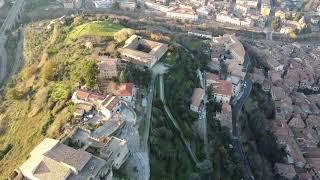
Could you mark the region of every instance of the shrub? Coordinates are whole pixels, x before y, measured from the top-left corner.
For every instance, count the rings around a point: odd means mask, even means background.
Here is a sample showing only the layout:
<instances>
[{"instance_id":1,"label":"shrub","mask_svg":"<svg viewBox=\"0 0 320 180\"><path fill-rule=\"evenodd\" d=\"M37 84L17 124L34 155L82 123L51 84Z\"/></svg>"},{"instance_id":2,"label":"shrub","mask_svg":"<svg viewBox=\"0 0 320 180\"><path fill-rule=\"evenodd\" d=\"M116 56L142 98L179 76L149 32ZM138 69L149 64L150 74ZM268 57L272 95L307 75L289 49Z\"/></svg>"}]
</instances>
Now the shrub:
<instances>
[{"instance_id":1,"label":"shrub","mask_svg":"<svg viewBox=\"0 0 320 180\"><path fill-rule=\"evenodd\" d=\"M57 83L56 83L52 85L50 90L49 95L52 101L56 102L68 99L71 93L71 89L70 85L64 84L60 82L59 82Z\"/></svg>"},{"instance_id":2,"label":"shrub","mask_svg":"<svg viewBox=\"0 0 320 180\"><path fill-rule=\"evenodd\" d=\"M92 88L95 84L96 80L95 78L97 71L97 67L95 61L85 60L76 65L76 67L72 72L72 79L86 85L90 88Z\"/></svg>"},{"instance_id":3,"label":"shrub","mask_svg":"<svg viewBox=\"0 0 320 180\"><path fill-rule=\"evenodd\" d=\"M58 64L57 62L50 60L49 60L45 62L44 66L41 71L41 75L40 76L42 81L46 83L49 81L53 81L55 79L56 71Z\"/></svg>"},{"instance_id":4,"label":"shrub","mask_svg":"<svg viewBox=\"0 0 320 180\"><path fill-rule=\"evenodd\" d=\"M127 28L125 28L121 30L114 34L114 39L117 43L121 43L125 41L127 39L132 35L134 34L134 30Z\"/></svg>"}]
</instances>

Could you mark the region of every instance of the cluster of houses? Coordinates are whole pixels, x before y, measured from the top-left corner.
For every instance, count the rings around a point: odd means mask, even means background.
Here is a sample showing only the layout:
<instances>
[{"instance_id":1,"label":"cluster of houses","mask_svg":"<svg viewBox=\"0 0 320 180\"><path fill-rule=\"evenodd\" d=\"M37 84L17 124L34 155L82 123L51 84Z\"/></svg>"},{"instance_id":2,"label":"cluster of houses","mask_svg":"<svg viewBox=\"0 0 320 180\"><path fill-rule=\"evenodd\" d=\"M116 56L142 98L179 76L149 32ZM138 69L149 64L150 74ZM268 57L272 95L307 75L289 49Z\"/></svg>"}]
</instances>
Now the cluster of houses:
<instances>
[{"instance_id":1,"label":"cluster of houses","mask_svg":"<svg viewBox=\"0 0 320 180\"><path fill-rule=\"evenodd\" d=\"M311 1L305 4L300 0L290 1L288 0L272 5L270 0L261 0L260 2L257 0L237 0L233 3L221 1L207 0L173 1L158 0L154 1L145 1L145 7L161 12L167 17L187 21L197 21L203 19L210 20L230 25L234 25L254 29L264 29L272 8L275 12L275 17L273 18L277 23L277 28L273 31L286 34L293 32L297 33L301 31L312 32L320 32L320 26L319 22L320 18L320 8L319 3ZM119 2L119 8L127 10L135 10L138 6L136 1L125 1L103 0L91 0L94 7L99 9L112 8L114 2ZM64 0L64 8L79 8L82 4L82 0ZM300 8L304 8L305 12L301 13L297 13Z\"/></svg>"},{"instance_id":2,"label":"cluster of houses","mask_svg":"<svg viewBox=\"0 0 320 180\"><path fill-rule=\"evenodd\" d=\"M85 3L89 4L91 3L94 8L99 9L106 9L111 8L113 7L115 2L119 4L119 6L118 8L125 10L127 10L134 11L137 7L138 6L136 1L130 0L123 1L121 0L116 1L112 0L92 0L88 1L78 0L63 0L63 2L64 8L69 9L80 9L84 4Z\"/></svg>"},{"instance_id":3,"label":"cluster of houses","mask_svg":"<svg viewBox=\"0 0 320 180\"><path fill-rule=\"evenodd\" d=\"M126 140L117 137L120 133L126 121L125 117L121 112L123 106L133 106L137 89L133 83L118 83L111 92L101 94L87 90L79 89L74 92L71 98L72 102L75 104L74 119L75 124L72 129L66 132L67 136L60 141L54 139L46 138L30 153L30 157L20 166L11 179L15 179L22 177L35 180L40 179L103 179L111 180L113 177L113 169L119 169L126 160L130 154ZM119 68L125 61L129 61L137 65L150 68L167 52L168 45L144 39L139 36L133 35L126 41L124 46L119 49L122 59L113 58L109 56L97 56L96 60L98 68L97 81L111 80L119 76Z\"/></svg>"},{"instance_id":4,"label":"cluster of houses","mask_svg":"<svg viewBox=\"0 0 320 180\"><path fill-rule=\"evenodd\" d=\"M266 55L266 64L270 70L267 73L261 69L254 69L252 77L255 82L261 84L263 90L270 92L275 105L275 119L272 121L271 130L275 136L278 144L285 149L287 156L285 163L276 163L275 168L276 173L288 179L320 179L320 158L319 137L320 133L319 128L320 119L319 112L320 114L319 77L318 73L320 64L317 57L312 54L320 51L312 49L306 53L306 47L302 47L297 44L292 44L288 45L279 45L274 47L269 55Z\"/></svg>"},{"instance_id":5,"label":"cluster of houses","mask_svg":"<svg viewBox=\"0 0 320 180\"><path fill-rule=\"evenodd\" d=\"M278 26L274 31L285 34L288 34L292 32L296 33L301 31L314 32L320 32L320 26L319 22L320 18L320 8L319 3L311 1L305 4L306 8L304 13L298 13L297 9L305 8L302 0L286 0L276 4L272 5L270 0L237 0L231 3L223 1L205 0L175 1L155 0L157 1L145 1L145 7L161 12L167 17L187 21L197 21L203 19L210 20L226 24L239 26L254 29L264 29L272 8L275 12L275 16L273 19L277 21ZM100 9L112 8L115 2L119 3L119 8L127 10L134 10L138 7L137 2L132 0L128 1L104 0L90 0L95 8ZM64 8L78 8L82 6L82 0L64 0Z\"/></svg>"},{"instance_id":6,"label":"cluster of houses","mask_svg":"<svg viewBox=\"0 0 320 180\"><path fill-rule=\"evenodd\" d=\"M197 21L201 19L212 19L218 22L235 25L247 27L263 27L265 22L265 18L257 11L258 4L258 0L243 1L245 0L237 0L234 9L231 11L232 6L228 3L217 1L207 1L194 0L190 1L182 2L177 1L168 3L160 1L146 1L145 3L146 7L165 13L167 17L175 19L185 20L192 21Z\"/></svg>"},{"instance_id":7,"label":"cluster of houses","mask_svg":"<svg viewBox=\"0 0 320 180\"><path fill-rule=\"evenodd\" d=\"M47 138L40 143L30 154L28 160L23 163L18 170L25 178L32 179L99 179L103 178L111 180L113 176L112 169L119 169L126 160L130 153L127 145L127 141L116 137L124 125L125 121L120 112L121 108L121 101L131 101L133 93L133 84L121 84L118 96L109 94L106 96L81 90L76 90L72 96L71 100L75 103L76 109L74 113L74 117L78 123L68 135L61 141L53 139ZM131 90L130 95L127 91Z\"/></svg>"},{"instance_id":8,"label":"cluster of houses","mask_svg":"<svg viewBox=\"0 0 320 180\"><path fill-rule=\"evenodd\" d=\"M208 65L212 72L219 72L220 75L213 73L209 72L205 72L205 85L208 90L211 90L215 101L222 103L222 109L221 113L216 113L217 119L220 119L222 125L230 128L232 127L231 104L232 98L239 96L243 85L244 79L246 75L246 68L248 63L245 50L242 44L237 38L234 34L230 35L226 34L219 37L213 37L211 45L212 49L211 61ZM200 88L196 88L193 93L191 101L190 109L195 112L199 112L200 108L204 104L201 102L206 101L205 97L205 90ZM226 66L226 72L222 72L221 66ZM221 74L225 73L225 75ZM222 79L222 75L224 78Z\"/></svg>"}]
</instances>

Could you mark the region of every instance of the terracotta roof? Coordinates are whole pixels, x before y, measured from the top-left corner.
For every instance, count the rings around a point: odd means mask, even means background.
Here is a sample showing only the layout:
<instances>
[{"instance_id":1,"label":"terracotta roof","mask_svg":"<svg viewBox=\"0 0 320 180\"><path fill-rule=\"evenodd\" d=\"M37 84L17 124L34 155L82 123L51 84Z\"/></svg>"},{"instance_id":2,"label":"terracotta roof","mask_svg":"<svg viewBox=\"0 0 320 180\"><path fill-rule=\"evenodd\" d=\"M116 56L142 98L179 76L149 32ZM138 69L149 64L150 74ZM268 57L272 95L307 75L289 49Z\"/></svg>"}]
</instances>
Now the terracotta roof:
<instances>
[{"instance_id":1,"label":"terracotta roof","mask_svg":"<svg viewBox=\"0 0 320 180\"><path fill-rule=\"evenodd\" d=\"M85 100L85 102L88 98L90 94L90 93L85 91L79 90L77 90L76 93L76 97L81 100Z\"/></svg>"},{"instance_id":2,"label":"terracotta roof","mask_svg":"<svg viewBox=\"0 0 320 180\"><path fill-rule=\"evenodd\" d=\"M206 75L207 80L217 81L221 79L220 78L219 75L211 73L206 73L207 77Z\"/></svg>"},{"instance_id":3,"label":"terracotta roof","mask_svg":"<svg viewBox=\"0 0 320 180\"><path fill-rule=\"evenodd\" d=\"M104 96L97 94L96 94L89 92L81 90L78 90L74 93L76 93L76 97L80 100L87 101L93 101L93 102L98 100L102 100L105 99L105 96Z\"/></svg>"},{"instance_id":4,"label":"terracotta roof","mask_svg":"<svg viewBox=\"0 0 320 180\"><path fill-rule=\"evenodd\" d=\"M200 88L195 88L193 92L192 99L191 98L192 104L193 105L197 107L199 107L203 97L205 93L204 89Z\"/></svg>"},{"instance_id":5,"label":"terracotta roof","mask_svg":"<svg viewBox=\"0 0 320 180\"><path fill-rule=\"evenodd\" d=\"M295 114L293 118L290 120L288 124L290 127L303 128L305 127L305 124L303 120L302 119L300 114Z\"/></svg>"},{"instance_id":6,"label":"terracotta roof","mask_svg":"<svg viewBox=\"0 0 320 180\"><path fill-rule=\"evenodd\" d=\"M220 80L218 75L211 73L207 73L207 85L211 85L213 86L214 94L216 94L226 96L232 96L232 83L229 81L224 80ZM212 81L214 82L209 82Z\"/></svg>"},{"instance_id":7,"label":"terracotta roof","mask_svg":"<svg viewBox=\"0 0 320 180\"><path fill-rule=\"evenodd\" d=\"M309 128L313 128L320 127L320 117L316 115L309 115L307 119L306 118L307 127Z\"/></svg>"},{"instance_id":8,"label":"terracotta roof","mask_svg":"<svg viewBox=\"0 0 320 180\"><path fill-rule=\"evenodd\" d=\"M317 147L305 147L307 148L303 148L302 150L304 154L304 157L309 158L320 158L320 149Z\"/></svg>"},{"instance_id":9,"label":"terracotta roof","mask_svg":"<svg viewBox=\"0 0 320 180\"><path fill-rule=\"evenodd\" d=\"M123 83L119 85L118 90L118 95L121 96L132 96L133 87L133 83Z\"/></svg>"},{"instance_id":10,"label":"terracotta roof","mask_svg":"<svg viewBox=\"0 0 320 180\"><path fill-rule=\"evenodd\" d=\"M173 13L185 14L190 15L197 15L197 13L190 7L191 8L185 7L175 7L177 8L173 8L168 11L168 12Z\"/></svg>"},{"instance_id":11,"label":"terracotta roof","mask_svg":"<svg viewBox=\"0 0 320 180\"><path fill-rule=\"evenodd\" d=\"M276 84L278 82L282 81L282 79L279 73L275 71L269 71L272 83Z\"/></svg>"},{"instance_id":12,"label":"terracotta roof","mask_svg":"<svg viewBox=\"0 0 320 180\"><path fill-rule=\"evenodd\" d=\"M289 129L286 123L280 120L275 120L273 121L272 122L272 128L273 134L278 138L276 139L281 139L285 137L286 138L289 134Z\"/></svg>"},{"instance_id":13,"label":"terracotta roof","mask_svg":"<svg viewBox=\"0 0 320 180\"><path fill-rule=\"evenodd\" d=\"M315 131L315 130L308 128L292 128L293 133L300 147L317 147L318 142L319 144L319 139L318 135Z\"/></svg>"},{"instance_id":14,"label":"terracotta roof","mask_svg":"<svg viewBox=\"0 0 320 180\"><path fill-rule=\"evenodd\" d=\"M289 179L293 179L296 175L296 172L294 166L292 165L280 163L275 163L274 170L275 168L276 173L284 177Z\"/></svg>"},{"instance_id":15,"label":"terracotta roof","mask_svg":"<svg viewBox=\"0 0 320 180\"><path fill-rule=\"evenodd\" d=\"M274 100L280 100L285 98L286 94L283 88L275 86L272 86L271 91L272 96Z\"/></svg>"},{"instance_id":16,"label":"terracotta roof","mask_svg":"<svg viewBox=\"0 0 320 180\"><path fill-rule=\"evenodd\" d=\"M305 173L299 173L298 175L298 179L301 180L312 180L313 179L311 174L307 172L303 172Z\"/></svg>"}]
</instances>

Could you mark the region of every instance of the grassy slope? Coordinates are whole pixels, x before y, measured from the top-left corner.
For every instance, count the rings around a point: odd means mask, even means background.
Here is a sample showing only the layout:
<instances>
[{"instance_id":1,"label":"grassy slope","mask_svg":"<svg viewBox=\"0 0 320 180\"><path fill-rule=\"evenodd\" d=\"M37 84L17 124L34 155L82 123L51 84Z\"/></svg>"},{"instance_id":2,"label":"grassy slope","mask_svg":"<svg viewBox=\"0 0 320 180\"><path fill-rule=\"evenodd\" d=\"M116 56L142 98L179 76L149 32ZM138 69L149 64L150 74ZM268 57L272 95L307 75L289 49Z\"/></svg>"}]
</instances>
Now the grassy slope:
<instances>
[{"instance_id":1,"label":"grassy slope","mask_svg":"<svg viewBox=\"0 0 320 180\"><path fill-rule=\"evenodd\" d=\"M72 113L72 105L66 100L52 104L52 100L50 100L48 91L42 91L46 89L50 91L51 85L58 83L74 86L77 82L71 78L72 71L77 68L79 63L88 60L92 52L76 43L65 46L65 42L66 27L60 27L56 32L58 36L53 35L55 31L38 33L32 30L32 28L27 28L25 35L24 48L24 66L13 82L8 84L4 93L6 94L4 99L0 101L0 150L2 150L6 144L12 145L12 149L0 161L0 180L5 179L14 169L19 167L27 158L34 147L46 137L60 138L62 134L61 128L65 123L70 122L69 118ZM50 61L54 61L58 66L53 67L52 73L56 75L45 83L42 80L41 73L44 68L37 68L43 57L42 54L47 52L45 47L50 43L49 49L58 50L49 54L48 59L44 61L44 66ZM13 98L7 94L13 90L20 92L27 92L19 98ZM30 112L36 112L31 118Z\"/></svg>"},{"instance_id":2,"label":"grassy slope","mask_svg":"<svg viewBox=\"0 0 320 180\"><path fill-rule=\"evenodd\" d=\"M114 24L107 21L97 22L99 21L93 21L95 22L91 22L83 24L74 28L68 35L65 41L69 43L76 39L82 36L95 36L110 37L123 28L124 27L118 24Z\"/></svg>"},{"instance_id":3,"label":"grassy slope","mask_svg":"<svg viewBox=\"0 0 320 180\"><path fill-rule=\"evenodd\" d=\"M5 114L10 117L10 123L6 135L1 137L0 140L1 144L9 143L14 146L10 152L0 161L0 179L5 179L11 171L24 162L31 151L44 137L41 133L41 128L46 122L49 116L49 113L45 111L41 112L34 117L30 118L26 118L29 110L29 100L23 100L21 101L13 101L10 105Z\"/></svg>"}]
</instances>

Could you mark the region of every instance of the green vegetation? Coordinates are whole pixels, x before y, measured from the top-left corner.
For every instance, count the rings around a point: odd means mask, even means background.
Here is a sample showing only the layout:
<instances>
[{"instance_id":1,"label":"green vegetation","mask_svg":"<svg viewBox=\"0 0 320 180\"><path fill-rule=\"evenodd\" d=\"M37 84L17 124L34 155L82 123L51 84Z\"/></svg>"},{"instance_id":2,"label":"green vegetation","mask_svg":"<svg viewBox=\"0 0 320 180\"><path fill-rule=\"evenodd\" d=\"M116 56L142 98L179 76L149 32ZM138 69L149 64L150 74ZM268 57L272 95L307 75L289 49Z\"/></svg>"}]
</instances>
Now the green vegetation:
<instances>
[{"instance_id":1,"label":"green vegetation","mask_svg":"<svg viewBox=\"0 0 320 180\"><path fill-rule=\"evenodd\" d=\"M70 100L71 94L76 87L81 86L91 87L95 86L96 63L91 59L92 49L87 49L80 43L76 41L72 41L68 44L65 43L68 34L76 38L75 33L72 29L75 19L67 19L64 25L58 24L54 26L53 30L49 30L35 31L32 24L26 27L23 47L24 65L18 75L7 84L1 98L0 115L0 144L8 144L8 147L0 147L0 153L1 157L0 164L0 179L5 179L13 170L21 165L26 159L33 148L46 137L62 138L67 124L74 124L73 119L74 105ZM102 28L100 31L94 28L85 29L77 36L88 35L89 30L94 35L111 36L118 30L122 28L122 26L104 22L93 22L93 27ZM87 22L80 21L79 24ZM138 80L143 82L143 79Z\"/></svg>"},{"instance_id":2,"label":"green vegetation","mask_svg":"<svg viewBox=\"0 0 320 180\"><path fill-rule=\"evenodd\" d=\"M178 55L178 51L176 46L174 45L170 45L168 49L168 52L166 54L160 61L164 63L170 65L174 65L175 63L176 58L177 60Z\"/></svg>"},{"instance_id":3,"label":"green vegetation","mask_svg":"<svg viewBox=\"0 0 320 180\"><path fill-rule=\"evenodd\" d=\"M236 153L228 146L231 144L230 129L225 127L221 127L220 123L221 122L214 118L216 113L221 111L221 104L214 101L213 93L208 93L208 99L212 99L207 103L207 114L208 130L209 150L209 154L212 165L214 171L212 175L211 179L224 179L228 180L241 179L242 176L240 166L238 161L234 155ZM212 92L211 87L209 87L207 92Z\"/></svg>"},{"instance_id":4,"label":"green vegetation","mask_svg":"<svg viewBox=\"0 0 320 180\"><path fill-rule=\"evenodd\" d=\"M274 105L269 93L267 93L262 90L260 85L255 84L252 92L249 98L245 103L242 111L240 116L241 130L242 134L241 141L243 145L244 149L246 153L254 174L257 179L273 179L273 172L272 168L275 162L282 162L285 156L284 152L276 143L274 136L268 131L266 129L270 124L274 116Z\"/></svg>"},{"instance_id":5,"label":"green vegetation","mask_svg":"<svg viewBox=\"0 0 320 180\"><path fill-rule=\"evenodd\" d=\"M196 171L194 165L185 148L176 131L172 130L172 125L163 108L162 103L159 98L154 101L152 112L151 128L149 140L150 144L150 159L151 173L150 178L155 180L172 179L183 180L187 179Z\"/></svg>"},{"instance_id":6,"label":"green vegetation","mask_svg":"<svg viewBox=\"0 0 320 180\"><path fill-rule=\"evenodd\" d=\"M119 81L122 82L131 82L137 85L143 87L141 88L145 88L148 86L151 79L151 73L149 69L144 69L142 70L134 65L135 64L127 63L127 65L122 69L120 74L119 77Z\"/></svg>"},{"instance_id":7,"label":"green vegetation","mask_svg":"<svg viewBox=\"0 0 320 180\"><path fill-rule=\"evenodd\" d=\"M280 29L281 23L280 25L281 21L280 17L276 17L272 20L271 25L272 29L275 31L279 31Z\"/></svg>"},{"instance_id":8,"label":"green vegetation","mask_svg":"<svg viewBox=\"0 0 320 180\"><path fill-rule=\"evenodd\" d=\"M92 22L88 22L84 24L80 25L76 27L67 35L66 42L69 43L83 36L95 36L108 37L112 38L114 34L123 28L124 27L118 24L114 24L108 21L94 21ZM77 21L76 26L78 23Z\"/></svg>"},{"instance_id":9,"label":"green vegetation","mask_svg":"<svg viewBox=\"0 0 320 180\"><path fill-rule=\"evenodd\" d=\"M141 118L138 130L139 132L140 137L142 137L144 133L145 129L145 121L146 120L142 119Z\"/></svg>"},{"instance_id":10,"label":"green vegetation","mask_svg":"<svg viewBox=\"0 0 320 180\"><path fill-rule=\"evenodd\" d=\"M196 73L197 68L203 69L208 62L209 58L203 50L203 45L196 48L198 49L193 49L191 55L191 50L178 46L173 46L171 51L175 54L175 60L170 62L173 62L172 66L164 77L165 91L165 95L167 103L170 108L173 115L177 120L186 137L192 139L193 139L196 143L197 139L191 128L192 124L197 118L197 114L191 111L189 107L191 100L190 101L193 91L193 89L200 86ZM175 37L182 46L191 41L188 36L182 39Z\"/></svg>"},{"instance_id":11,"label":"green vegetation","mask_svg":"<svg viewBox=\"0 0 320 180\"><path fill-rule=\"evenodd\" d=\"M10 34L9 33L6 45L7 59L7 69L9 73L12 69L14 65L16 53L16 50L18 38L17 34L14 35Z\"/></svg>"}]
</instances>

